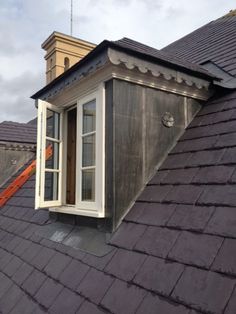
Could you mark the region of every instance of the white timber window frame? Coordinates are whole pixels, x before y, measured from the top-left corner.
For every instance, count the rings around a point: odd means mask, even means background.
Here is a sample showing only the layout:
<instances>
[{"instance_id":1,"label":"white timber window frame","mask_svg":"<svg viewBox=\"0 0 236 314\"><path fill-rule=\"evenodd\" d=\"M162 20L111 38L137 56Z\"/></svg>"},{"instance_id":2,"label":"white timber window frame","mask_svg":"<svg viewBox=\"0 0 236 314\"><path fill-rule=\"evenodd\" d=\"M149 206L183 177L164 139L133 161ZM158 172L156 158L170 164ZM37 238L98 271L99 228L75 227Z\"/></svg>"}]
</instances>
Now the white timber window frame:
<instances>
[{"instance_id":1,"label":"white timber window frame","mask_svg":"<svg viewBox=\"0 0 236 314\"><path fill-rule=\"evenodd\" d=\"M56 106L44 101L38 100L38 122L37 145L36 182L36 190L35 209L46 207L51 211L94 217L105 217L105 130L105 91L103 82L95 91L84 94L85 96L78 97L76 103L77 110L76 167L76 198L75 205L67 204L65 199L66 177L66 169L65 165L66 151L66 138L67 134L66 129L66 113L70 108L65 106L64 108L57 108ZM44 201L45 177L45 172L49 171L45 167L45 150L47 137L46 136L46 109L52 110L60 114L60 132L59 163L59 167L58 171L59 175L58 186L58 200L48 201ZM95 169L95 196L93 201L82 200L82 171L87 169ZM83 168L82 161L82 141L83 137L87 136L95 134L95 165ZM83 106L93 101L95 102L96 114L96 128L90 133L83 134Z\"/></svg>"}]
</instances>

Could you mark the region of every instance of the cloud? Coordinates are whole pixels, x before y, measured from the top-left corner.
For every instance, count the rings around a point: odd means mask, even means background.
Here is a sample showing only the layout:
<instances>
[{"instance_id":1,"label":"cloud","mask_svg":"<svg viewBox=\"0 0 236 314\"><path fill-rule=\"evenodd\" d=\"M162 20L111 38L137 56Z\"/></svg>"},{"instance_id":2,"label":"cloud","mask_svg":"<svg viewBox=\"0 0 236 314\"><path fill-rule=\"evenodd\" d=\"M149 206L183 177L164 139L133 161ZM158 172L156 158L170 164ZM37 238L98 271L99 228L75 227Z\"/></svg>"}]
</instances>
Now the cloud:
<instances>
[{"instance_id":1,"label":"cloud","mask_svg":"<svg viewBox=\"0 0 236 314\"><path fill-rule=\"evenodd\" d=\"M25 72L20 75L11 79L6 80L0 75L0 84L1 96L0 100L1 116L1 121L7 120L10 121L15 121L26 122L35 117L37 113L34 105L34 101L30 97L35 91L39 89L39 84L42 80L42 74L36 75L29 72Z\"/></svg>"}]
</instances>

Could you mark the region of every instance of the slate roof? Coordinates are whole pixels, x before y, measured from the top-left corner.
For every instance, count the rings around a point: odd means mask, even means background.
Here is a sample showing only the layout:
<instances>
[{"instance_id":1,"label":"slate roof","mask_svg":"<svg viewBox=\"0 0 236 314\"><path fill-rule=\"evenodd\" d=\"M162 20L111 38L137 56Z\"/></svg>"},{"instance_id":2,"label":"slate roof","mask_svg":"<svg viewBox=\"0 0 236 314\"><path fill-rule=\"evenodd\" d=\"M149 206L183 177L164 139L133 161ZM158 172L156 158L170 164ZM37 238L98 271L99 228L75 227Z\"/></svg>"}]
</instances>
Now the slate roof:
<instances>
[{"instance_id":1,"label":"slate roof","mask_svg":"<svg viewBox=\"0 0 236 314\"><path fill-rule=\"evenodd\" d=\"M232 75L236 77L236 31L235 33L236 25L236 15L234 10L232 14L228 14L205 25L184 37L172 43L160 51L166 52L194 63L200 64L210 60Z\"/></svg>"},{"instance_id":2,"label":"slate roof","mask_svg":"<svg viewBox=\"0 0 236 314\"><path fill-rule=\"evenodd\" d=\"M37 126L34 124L21 123L9 121L5 121L1 123L0 124L0 141L6 142L23 143L27 143L34 144L36 143L37 131Z\"/></svg>"},{"instance_id":3,"label":"slate roof","mask_svg":"<svg viewBox=\"0 0 236 314\"><path fill-rule=\"evenodd\" d=\"M113 250L101 258L46 239L36 234L38 226L52 223L46 210L34 211L34 177L29 180L8 202L0 211L0 312L5 313L59 313L100 314L104 313L133 314L182 314L213 313L235 314L236 302L236 133L236 91L215 98L202 108L161 167L149 183L110 241Z\"/></svg>"}]
</instances>

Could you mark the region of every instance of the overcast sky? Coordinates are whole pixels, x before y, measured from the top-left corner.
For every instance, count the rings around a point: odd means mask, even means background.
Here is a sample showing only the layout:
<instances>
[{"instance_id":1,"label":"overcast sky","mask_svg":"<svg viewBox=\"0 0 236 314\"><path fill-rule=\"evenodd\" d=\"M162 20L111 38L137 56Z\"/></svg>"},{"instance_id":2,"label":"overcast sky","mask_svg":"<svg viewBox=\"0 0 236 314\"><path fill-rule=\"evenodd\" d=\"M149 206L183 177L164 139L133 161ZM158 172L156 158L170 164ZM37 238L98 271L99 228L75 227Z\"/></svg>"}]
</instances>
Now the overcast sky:
<instances>
[{"instance_id":1,"label":"overcast sky","mask_svg":"<svg viewBox=\"0 0 236 314\"><path fill-rule=\"evenodd\" d=\"M30 98L31 95L45 85L45 69L44 52L41 48L41 43L54 31L59 31L68 34L70 33L70 6L71 0L0 0L0 90L1 94L0 101L0 122L6 120L26 122L33 118L36 114L34 103ZM230 10L236 8L235 1L231 0L201 0L195 1L181 0L73 0L74 12L73 36L98 44L104 39L116 40L124 37L128 37L159 49L189 33L199 27L225 14Z\"/></svg>"}]
</instances>

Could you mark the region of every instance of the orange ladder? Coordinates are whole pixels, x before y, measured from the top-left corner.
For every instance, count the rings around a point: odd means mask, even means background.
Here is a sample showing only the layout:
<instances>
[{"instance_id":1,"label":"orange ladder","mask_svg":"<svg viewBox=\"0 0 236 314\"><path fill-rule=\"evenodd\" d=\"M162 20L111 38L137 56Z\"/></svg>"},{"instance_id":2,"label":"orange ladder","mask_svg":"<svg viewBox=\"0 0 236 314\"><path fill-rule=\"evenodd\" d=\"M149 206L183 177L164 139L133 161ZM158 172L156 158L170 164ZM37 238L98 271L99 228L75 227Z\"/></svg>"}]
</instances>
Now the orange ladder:
<instances>
[{"instance_id":1,"label":"orange ladder","mask_svg":"<svg viewBox=\"0 0 236 314\"><path fill-rule=\"evenodd\" d=\"M18 191L31 176L35 173L36 169L36 160L33 160L30 165L24 170L22 172L14 181L9 184L9 186L0 193L0 207L4 206L7 201ZM50 144L46 149L46 160L49 159L52 155L52 147Z\"/></svg>"}]
</instances>

